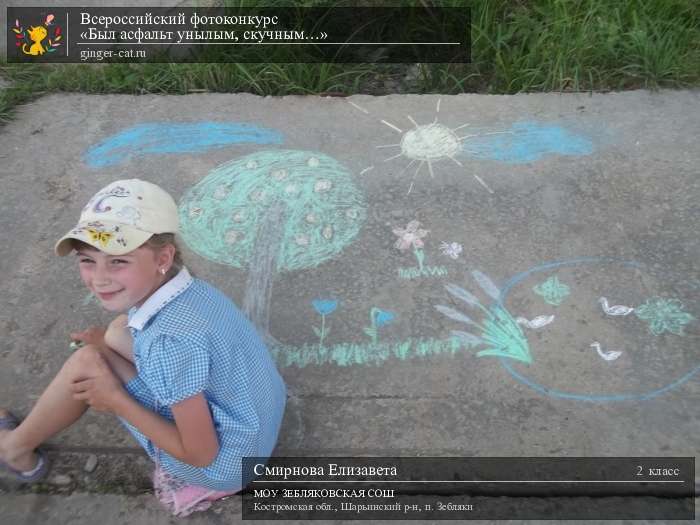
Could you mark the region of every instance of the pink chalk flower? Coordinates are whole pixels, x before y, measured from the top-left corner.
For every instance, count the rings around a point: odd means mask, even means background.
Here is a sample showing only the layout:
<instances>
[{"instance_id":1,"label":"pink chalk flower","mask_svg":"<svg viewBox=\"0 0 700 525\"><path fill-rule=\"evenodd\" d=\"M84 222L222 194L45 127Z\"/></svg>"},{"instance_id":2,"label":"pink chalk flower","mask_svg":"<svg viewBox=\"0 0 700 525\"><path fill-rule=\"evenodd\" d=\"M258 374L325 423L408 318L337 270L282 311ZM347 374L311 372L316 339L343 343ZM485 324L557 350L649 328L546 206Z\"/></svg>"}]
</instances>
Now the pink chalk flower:
<instances>
[{"instance_id":1,"label":"pink chalk flower","mask_svg":"<svg viewBox=\"0 0 700 525\"><path fill-rule=\"evenodd\" d=\"M421 239L428 234L429 230L419 229L420 222L416 220L412 220L407 225L405 229L397 228L393 228L393 233L399 237L395 244L395 247L402 251L408 250L412 246L417 249L422 248L424 244Z\"/></svg>"}]
</instances>

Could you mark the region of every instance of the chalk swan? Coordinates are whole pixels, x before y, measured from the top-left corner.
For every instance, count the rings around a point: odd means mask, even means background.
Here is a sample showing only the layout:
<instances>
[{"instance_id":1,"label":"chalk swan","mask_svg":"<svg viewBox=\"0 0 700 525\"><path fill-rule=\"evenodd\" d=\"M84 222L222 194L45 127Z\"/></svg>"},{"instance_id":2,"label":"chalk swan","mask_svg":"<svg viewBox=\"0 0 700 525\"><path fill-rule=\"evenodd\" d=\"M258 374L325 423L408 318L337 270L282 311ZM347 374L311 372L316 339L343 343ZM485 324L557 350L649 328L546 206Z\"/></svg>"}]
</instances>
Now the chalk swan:
<instances>
[{"instance_id":1,"label":"chalk swan","mask_svg":"<svg viewBox=\"0 0 700 525\"><path fill-rule=\"evenodd\" d=\"M622 305L609 306L607 299L604 297L600 297L599 301L604 311L607 315L620 316L625 316L629 314L634 311L634 308Z\"/></svg>"},{"instance_id":2,"label":"chalk swan","mask_svg":"<svg viewBox=\"0 0 700 525\"><path fill-rule=\"evenodd\" d=\"M549 316L538 316L531 320L529 320L523 317L518 317L516 320L517 323L525 326L531 329L537 329L542 327L550 323L554 320L554 314Z\"/></svg>"},{"instance_id":3,"label":"chalk swan","mask_svg":"<svg viewBox=\"0 0 700 525\"><path fill-rule=\"evenodd\" d=\"M593 342L590 346L596 349L599 356L603 359L607 361L611 361L617 359L623 353L620 351L602 351L601 346L599 342Z\"/></svg>"}]
</instances>

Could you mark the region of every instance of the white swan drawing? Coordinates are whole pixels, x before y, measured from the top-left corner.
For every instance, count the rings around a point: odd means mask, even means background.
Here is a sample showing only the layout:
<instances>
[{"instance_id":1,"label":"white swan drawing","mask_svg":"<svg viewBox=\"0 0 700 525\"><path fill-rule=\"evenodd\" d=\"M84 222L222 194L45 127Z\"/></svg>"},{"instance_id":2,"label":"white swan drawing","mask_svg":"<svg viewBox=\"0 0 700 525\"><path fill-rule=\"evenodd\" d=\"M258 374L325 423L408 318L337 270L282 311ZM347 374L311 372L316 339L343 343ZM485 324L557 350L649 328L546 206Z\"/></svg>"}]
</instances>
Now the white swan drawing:
<instances>
[{"instance_id":1,"label":"white swan drawing","mask_svg":"<svg viewBox=\"0 0 700 525\"><path fill-rule=\"evenodd\" d=\"M607 298L602 297L598 300L604 311L607 315L620 316L625 316L629 314L634 311L634 308L622 305L617 305L609 306Z\"/></svg>"},{"instance_id":2,"label":"white swan drawing","mask_svg":"<svg viewBox=\"0 0 700 525\"><path fill-rule=\"evenodd\" d=\"M590 346L596 349L597 352L600 357L605 360L608 361L616 360L623 353L620 351L603 351L599 342L593 342Z\"/></svg>"},{"instance_id":3,"label":"white swan drawing","mask_svg":"<svg viewBox=\"0 0 700 525\"><path fill-rule=\"evenodd\" d=\"M546 316L538 316L530 320L523 317L517 317L516 320L517 323L525 326L531 329L537 329L542 327L550 323L554 320L555 316L553 315Z\"/></svg>"}]
</instances>

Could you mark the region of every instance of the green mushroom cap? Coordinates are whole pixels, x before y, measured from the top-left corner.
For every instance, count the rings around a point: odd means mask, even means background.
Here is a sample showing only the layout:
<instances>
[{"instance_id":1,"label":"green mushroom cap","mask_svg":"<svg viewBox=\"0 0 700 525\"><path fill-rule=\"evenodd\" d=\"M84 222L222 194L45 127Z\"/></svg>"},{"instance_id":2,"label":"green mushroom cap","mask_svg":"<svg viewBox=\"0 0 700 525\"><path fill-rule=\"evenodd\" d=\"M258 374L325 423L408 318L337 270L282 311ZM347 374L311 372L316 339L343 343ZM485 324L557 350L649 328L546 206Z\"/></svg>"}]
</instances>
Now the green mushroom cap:
<instances>
[{"instance_id":1,"label":"green mushroom cap","mask_svg":"<svg viewBox=\"0 0 700 525\"><path fill-rule=\"evenodd\" d=\"M277 205L281 210L281 222L276 227L281 235L278 247L269 247L279 251L276 258L277 270L295 270L318 265L341 251L358 233L366 216L366 209L363 196L354 184L350 171L330 156L315 152L294 150L265 150L228 162L217 167L183 196L179 209L182 236L190 248L209 260L242 268L250 261L258 243L267 242L257 235L268 211Z\"/></svg>"}]
</instances>

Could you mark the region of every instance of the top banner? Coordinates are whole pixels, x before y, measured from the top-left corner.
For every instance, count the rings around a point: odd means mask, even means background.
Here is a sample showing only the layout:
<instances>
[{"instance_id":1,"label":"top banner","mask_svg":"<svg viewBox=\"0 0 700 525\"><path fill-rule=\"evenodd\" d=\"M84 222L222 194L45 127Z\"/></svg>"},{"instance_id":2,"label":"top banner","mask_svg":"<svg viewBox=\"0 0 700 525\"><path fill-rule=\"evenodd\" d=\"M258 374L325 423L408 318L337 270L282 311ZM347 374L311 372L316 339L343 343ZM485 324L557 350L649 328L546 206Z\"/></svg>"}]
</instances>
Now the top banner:
<instances>
[{"instance_id":1,"label":"top banner","mask_svg":"<svg viewBox=\"0 0 700 525\"><path fill-rule=\"evenodd\" d=\"M142 62L345 63L466 63L470 61L470 8L395 7L173 8L77 7L7 7L7 62L27 62L64 63Z\"/></svg>"}]
</instances>

